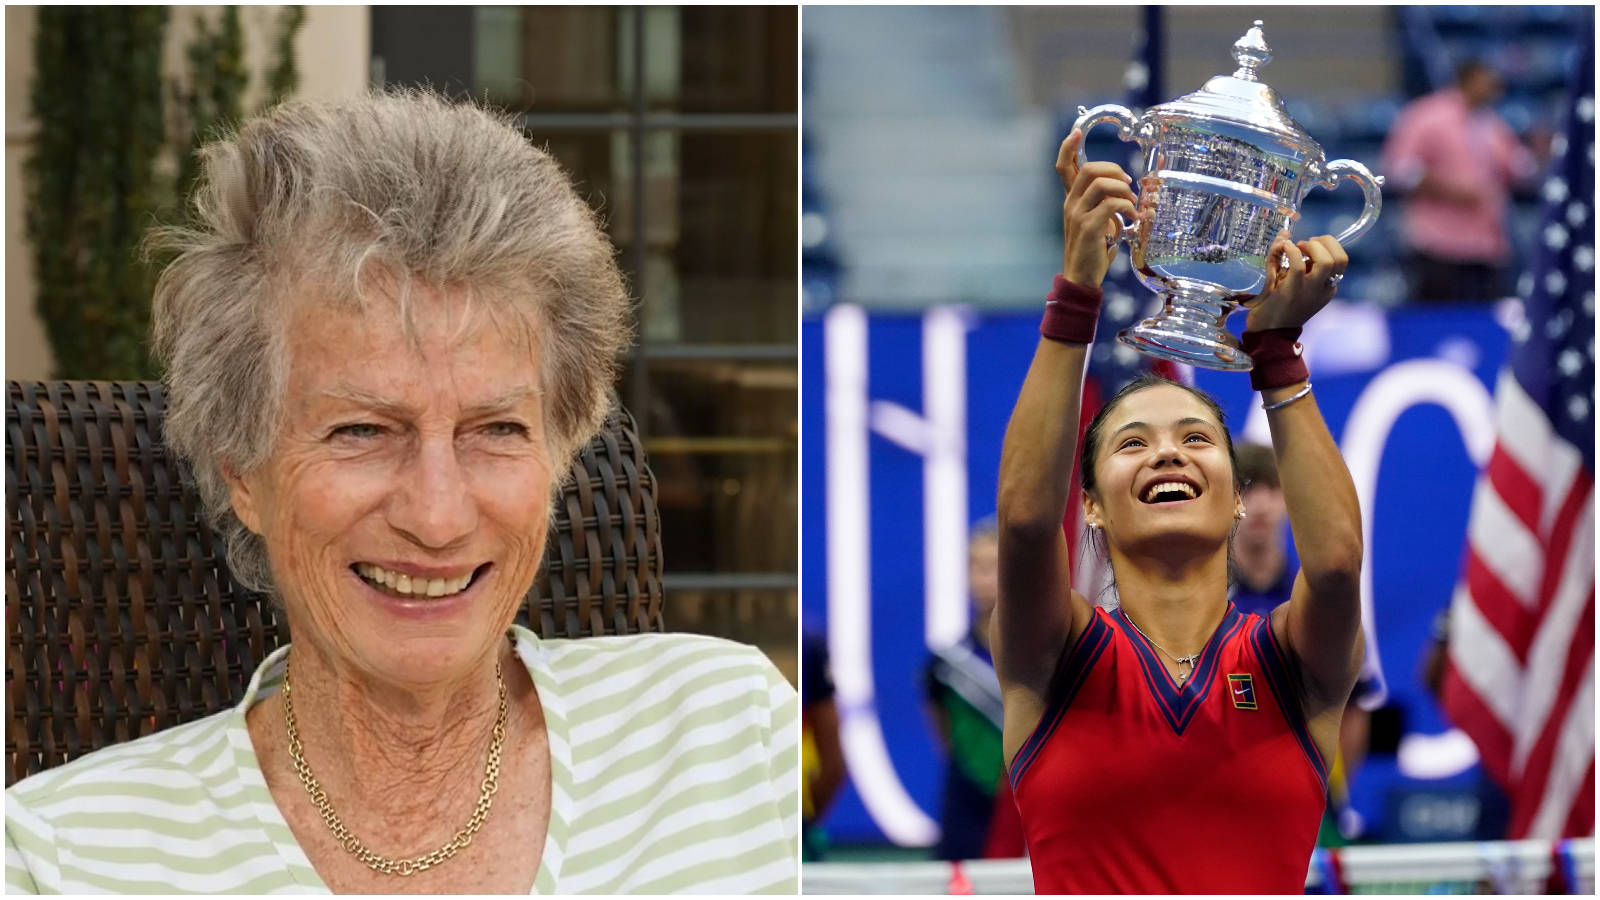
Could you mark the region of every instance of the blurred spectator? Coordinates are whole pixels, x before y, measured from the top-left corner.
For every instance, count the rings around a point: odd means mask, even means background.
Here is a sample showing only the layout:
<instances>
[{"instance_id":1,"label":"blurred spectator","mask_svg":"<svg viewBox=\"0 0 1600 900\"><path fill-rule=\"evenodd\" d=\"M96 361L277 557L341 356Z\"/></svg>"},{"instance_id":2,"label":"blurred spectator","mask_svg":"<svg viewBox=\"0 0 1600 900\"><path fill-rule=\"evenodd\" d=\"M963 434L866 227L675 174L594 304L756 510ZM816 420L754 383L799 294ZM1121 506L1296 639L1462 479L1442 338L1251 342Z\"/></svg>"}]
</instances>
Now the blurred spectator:
<instances>
[{"instance_id":1,"label":"blurred spectator","mask_svg":"<svg viewBox=\"0 0 1600 900\"><path fill-rule=\"evenodd\" d=\"M839 737L839 722L825 638L811 632L803 636L801 686L802 718L802 818L803 822L802 861L816 861L823 857L827 848L827 835L820 823L843 783L845 775L845 764Z\"/></svg>"},{"instance_id":2,"label":"blurred spectator","mask_svg":"<svg viewBox=\"0 0 1600 900\"><path fill-rule=\"evenodd\" d=\"M1430 695L1441 701L1444 670L1448 657L1447 653L1449 630L1449 607L1437 613L1431 624L1429 642L1423 652L1421 670L1421 678Z\"/></svg>"},{"instance_id":3,"label":"blurred spectator","mask_svg":"<svg viewBox=\"0 0 1600 900\"><path fill-rule=\"evenodd\" d=\"M1530 182L1537 173L1537 162L1492 107L1503 89L1499 74L1487 64L1474 60L1459 66L1455 85L1413 101L1399 112L1383 151L1381 166L1390 187L1406 195L1401 224L1413 299L1424 302L1497 300L1505 294L1505 267L1510 261L1511 248L1506 229L1511 186Z\"/></svg>"},{"instance_id":4,"label":"blurred spectator","mask_svg":"<svg viewBox=\"0 0 1600 900\"><path fill-rule=\"evenodd\" d=\"M989 628L998 593L998 544L996 523L992 517L975 524L969 543L969 590L973 608L972 628L960 642L935 654L926 671L928 694L939 735L948 753L940 819L942 836L934 851L937 859L954 860L1023 855L1020 822L1008 823L1018 815L1008 792L1001 790L1005 777L1002 743L1003 710L999 686L989 649ZM991 843L991 830L998 822L1000 834L1010 836Z\"/></svg>"},{"instance_id":5,"label":"blurred spectator","mask_svg":"<svg viewBox=\"0 0 1600 900\"><path fill-rule=\"evenodd\" d=\"M1270 618L1273 609L1289 600L1297 571L1290 563L1286 507L1272 447L1242 443L1236 446L1242 489L1241 495L1246 514L1240 522L1233 541L1234 580L1230 598L1240 612ZM1360 702L1376 685L1369 666L1365 666L1341 721L1340 751L1330 770L1328 804L1318 842L1322 846L1338 846L1359 835L1364 825L1349 804L1349 784L1365 758L1369 743L1371 714Z\"/></svg>"},{"instance_id":6,"label":"blurred spectator","mask_svg":"<svg viewBox=\"0 0 1600 900\"><path fill-rule=\"evenodd\" d=\"M1235 578L1231 599L1242 614L1255 613L1265 618L1279 605L1288 600L1296 572L1289 564L1287 541L1287 510L1276 467L1274 451L1270 447L1241 443L1236 447L1243 490L1241 494L1246 516L1240 521L1233 543Z\"/></svg>"}]
</instances>

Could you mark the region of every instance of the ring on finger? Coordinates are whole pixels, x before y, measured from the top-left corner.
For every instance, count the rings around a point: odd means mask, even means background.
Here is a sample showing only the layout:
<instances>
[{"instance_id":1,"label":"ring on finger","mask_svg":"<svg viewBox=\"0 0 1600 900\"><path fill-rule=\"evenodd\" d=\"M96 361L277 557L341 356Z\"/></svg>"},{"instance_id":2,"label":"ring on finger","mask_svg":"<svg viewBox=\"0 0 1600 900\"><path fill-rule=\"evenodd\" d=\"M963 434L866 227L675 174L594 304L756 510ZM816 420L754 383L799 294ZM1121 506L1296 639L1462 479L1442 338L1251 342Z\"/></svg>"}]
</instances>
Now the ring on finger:
<instances>
[{"instance_id":1,"label":"ring on finger","mask_svg":"<svg viewBox=\"0 0 1600 900\"><path fill-rule=\"evenodd\" d=\"M1329 276L1326 281L1327 288L1336 289L1340 282L1343 280L1344 276L1342 273L1338 273Z\"/></svg>"}]
</instances>

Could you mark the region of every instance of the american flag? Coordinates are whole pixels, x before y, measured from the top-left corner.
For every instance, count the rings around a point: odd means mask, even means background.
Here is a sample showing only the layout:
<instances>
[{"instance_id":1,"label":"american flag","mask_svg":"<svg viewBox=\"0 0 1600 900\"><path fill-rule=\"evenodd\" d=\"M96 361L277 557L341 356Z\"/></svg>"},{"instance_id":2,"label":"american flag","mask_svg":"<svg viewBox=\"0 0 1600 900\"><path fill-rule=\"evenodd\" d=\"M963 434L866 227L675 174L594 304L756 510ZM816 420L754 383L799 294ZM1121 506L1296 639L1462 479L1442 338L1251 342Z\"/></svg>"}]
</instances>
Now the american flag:
<instances>
[{"instance_id":1,"label":"american flag","mask_svg":"<svg viewBox=\"0 0 1600 900\"><path fill-rule=\"evenodd\" d=\"M1153 371L1173 379L1193 383L1188 367L1147 356L1116 340L1116 334L1160 310L1159 298L1136 280L1128 261L1127 245L1122 246L1103 284L1103 302L1096 340L1090 350L1081 404L1080 439L1103 402L1143 372ZM1162 96L1161 62L1164 56L1162 29L1163 9L1158 6L1143 7L1143 32L1124 76L1125 104L1137 114L1165 100ZM1085 533L1079 496L1080 480L1074 467L1068 508L1063 523L1069 545L1074 587L1093 603L1100 602L1111 575L1108 565L1094 550L1081 545L1078 537ZM1139 146L1129 142L1122 167L1137 179L1142 161Z\"/></svg>"},{"instance_id":2,"label":"american flag","mask_svg":"<svg viewBox=\"0 0 1600 900\"><path fill-rule=\"evenodd\" d=\"M1553 168L1544 186L1541 246L1520 287L1526 313L1496 387L1498 442L1476 488L1469 520L1465 572L1452 601L1443 700L1447 713L1478 745L1486 770L1505 788L1513 806L1507 837L1552 839L1593 834L1595 721L1594 302L1594 73L1592 32L1578 69L1563 134L1555 140Z\"/></svg>"}]
</instances>

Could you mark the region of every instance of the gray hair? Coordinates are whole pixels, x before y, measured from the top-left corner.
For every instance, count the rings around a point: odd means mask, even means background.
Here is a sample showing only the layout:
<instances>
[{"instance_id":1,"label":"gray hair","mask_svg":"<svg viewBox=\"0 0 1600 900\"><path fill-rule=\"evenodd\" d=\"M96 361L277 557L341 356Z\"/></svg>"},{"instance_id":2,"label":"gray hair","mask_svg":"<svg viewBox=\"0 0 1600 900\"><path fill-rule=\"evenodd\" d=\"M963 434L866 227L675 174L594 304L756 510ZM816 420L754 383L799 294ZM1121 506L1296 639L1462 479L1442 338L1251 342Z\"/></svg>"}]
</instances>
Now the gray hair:
<instances>
[{"instance_id":1,"label":"gray hair","mask_svg":"<svg viewBox=\"0 0 1600 900\"><path fill-rule=\"evenodd\" d=\"M554 158L525 139L510 117L450 102L427 90L408 89L337 102L291 101L243 125L235 135L204 147L188 225L155 228L145 240L148 254L170 259L154 290L153 339L167 382L166 438L171 449L191 464L209 523L224 539L232 573L252 589L275 593L264 544L233 513L225 473L247 474L267 460L282 423L288 364L285 336L289 297L314 292L320 302L360 306L375 281L395 289L408 334L414 327L410 284L464 288L469 301L509 324L538 348L546 444L559 467L602 427L621 354L632 340L629 298L603 227Z\"/></svg>"}]
</instances>

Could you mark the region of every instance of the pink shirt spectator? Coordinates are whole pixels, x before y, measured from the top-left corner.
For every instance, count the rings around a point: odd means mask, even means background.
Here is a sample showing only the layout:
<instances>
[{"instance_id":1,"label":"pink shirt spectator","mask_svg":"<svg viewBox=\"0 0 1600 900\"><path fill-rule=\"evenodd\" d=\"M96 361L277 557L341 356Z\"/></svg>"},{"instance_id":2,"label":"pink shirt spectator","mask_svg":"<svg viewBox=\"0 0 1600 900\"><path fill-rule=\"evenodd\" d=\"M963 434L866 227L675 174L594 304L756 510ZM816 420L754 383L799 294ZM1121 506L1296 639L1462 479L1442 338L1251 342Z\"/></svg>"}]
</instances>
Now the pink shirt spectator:
<instances>
[{"instance_id":1,"label":"pink shirt spectator","mask_svg":"<svg viewBox=\"0 0 1600 900\"><path fill-rule=\"evenodd\" d=\"M1492 108L1470 109L1460 90L1451 87L1420 98L1399 111L1382 154L1381 169L1390 185L1408 193L1427 175L1451 188L1470 191L1478 197L1474 203L1463 203L1436 196L1408 196L1402 210L1402 231L1409 248L1449 261L1504 264L1511 250L1504 230L1511 186L1536 174L1536 161Z\"/></svg>"}]
</instances>

